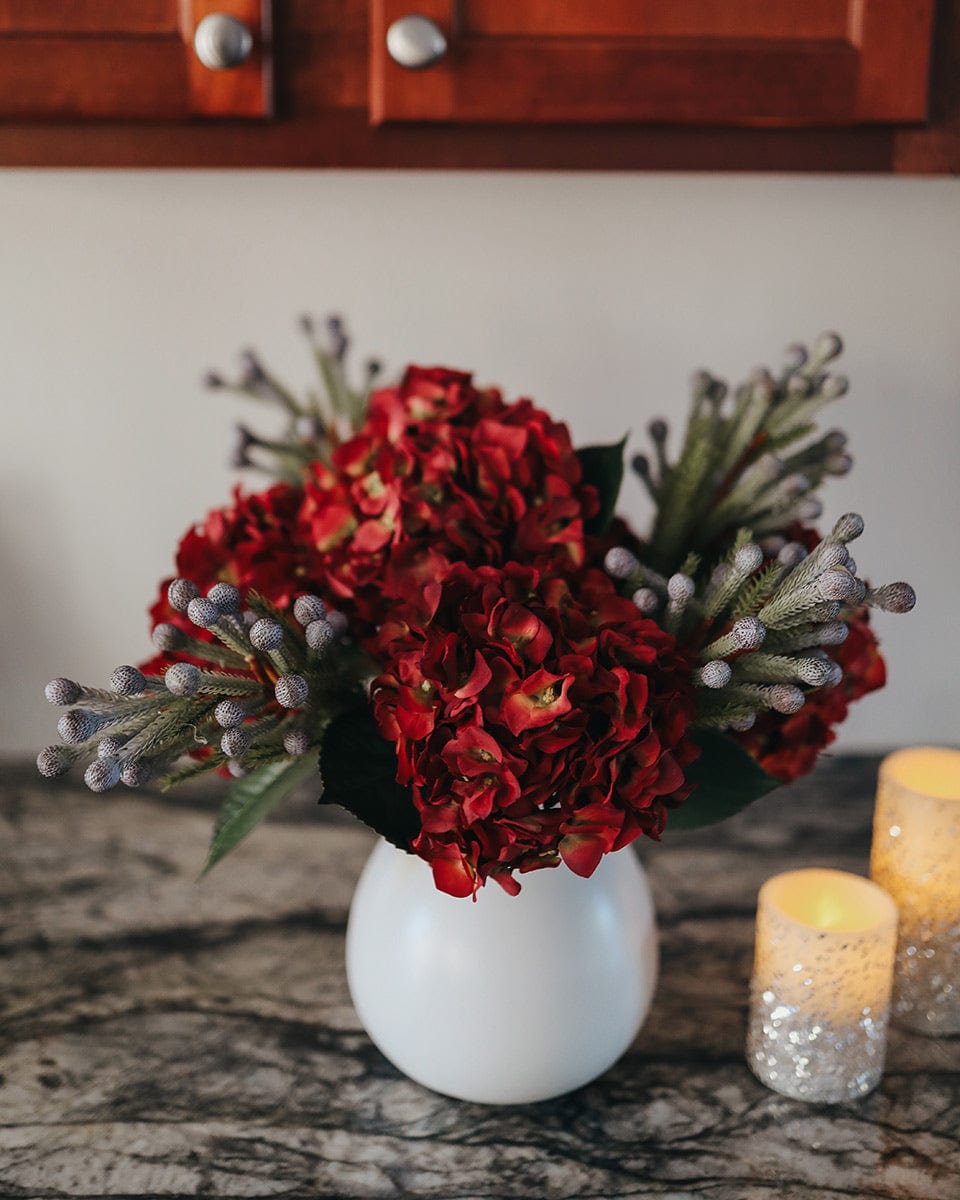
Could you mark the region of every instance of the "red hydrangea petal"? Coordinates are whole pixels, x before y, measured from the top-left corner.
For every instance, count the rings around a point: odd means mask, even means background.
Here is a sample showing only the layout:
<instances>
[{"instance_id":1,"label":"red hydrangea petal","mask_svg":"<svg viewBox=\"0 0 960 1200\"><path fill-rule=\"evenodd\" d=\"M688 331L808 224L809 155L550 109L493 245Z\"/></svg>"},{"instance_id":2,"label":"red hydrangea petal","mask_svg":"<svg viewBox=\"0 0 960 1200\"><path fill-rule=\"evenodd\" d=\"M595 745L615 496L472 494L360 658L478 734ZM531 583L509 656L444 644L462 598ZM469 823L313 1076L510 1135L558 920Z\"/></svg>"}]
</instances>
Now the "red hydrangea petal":
<instances>
[{"instance_id":1,"label":"red hydrangea petal","mask_svg":"<svg viewBox=\"0 0 960 1200\"><path fill-rule=\"evenodd\" d=\"M433 857L431 863L433 877L437 889L454 897L467 897L475 894L479 881L464 856L454 848L447 848L447 852Z\"/></svg>"},{"instance_id":2,"label":"red hydrangea petal","mask_svg":"<svg viewBox=\"0 0 960 1200\"><path fill-rule=\"evenodd\" d=\"M566 834L559 843L559 852L565 864L576 874L582 877L588 877L592 875L606 851L605 841L596 834Z\"/></svg>"}]
</instances>

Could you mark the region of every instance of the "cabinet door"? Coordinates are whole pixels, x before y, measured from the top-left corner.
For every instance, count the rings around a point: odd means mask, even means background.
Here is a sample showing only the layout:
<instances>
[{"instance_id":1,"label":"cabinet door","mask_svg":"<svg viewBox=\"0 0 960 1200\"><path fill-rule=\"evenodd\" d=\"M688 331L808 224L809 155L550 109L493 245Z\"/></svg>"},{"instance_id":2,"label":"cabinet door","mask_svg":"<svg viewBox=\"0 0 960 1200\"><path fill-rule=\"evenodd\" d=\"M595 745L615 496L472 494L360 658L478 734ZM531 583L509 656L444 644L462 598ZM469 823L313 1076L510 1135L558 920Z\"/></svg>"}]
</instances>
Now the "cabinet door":
<instances>
[{"instance_id":1,"label":"cabinet door","mask_svg":"<svg viewBox=\"0 0 960 1200\"><path fill-rule=\"evenodd\" d=\"M9 0L0 0L0 117L8 119L181 119L193 117L262 117L271 115L269 0ZM239 23L232 27L242 58L236 65L214 68L204 65L193 44L199 22L217 14ZM224 26L208 23L207 32L216 44Z\"/></svg>"},{"instance_id":2,"label":"cabinet door","mask_svg":"<svg viewBox=\"0 0 960 1200\"><path fill-rule=\"evenodd\" d=\"M933 0L371 0L370 110L372 122L429 121L516 123L592 123L625 122L779 126L828 125L921 121L926 113ZM397 64L387 51L387 30L412 11L435 22L447 44L446 52L430 66L415 71Z\"/></svg>"}]
</instances>

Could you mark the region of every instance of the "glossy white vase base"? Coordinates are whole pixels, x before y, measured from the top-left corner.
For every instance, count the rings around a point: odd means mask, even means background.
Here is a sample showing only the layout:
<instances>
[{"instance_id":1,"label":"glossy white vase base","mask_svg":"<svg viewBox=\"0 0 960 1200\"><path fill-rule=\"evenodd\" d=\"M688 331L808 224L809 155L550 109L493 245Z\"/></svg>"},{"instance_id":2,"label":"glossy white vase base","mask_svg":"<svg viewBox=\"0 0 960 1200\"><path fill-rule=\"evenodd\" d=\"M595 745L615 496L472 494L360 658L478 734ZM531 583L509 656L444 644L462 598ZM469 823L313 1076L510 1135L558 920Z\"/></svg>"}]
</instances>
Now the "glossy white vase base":
<instances>
[{"instance_id":1,"label":"glossy white vase base","mask_svg":"<svg viewBox=\"0 0 960 1200\"><path fill-rule=\"evenodd\" d=\"M590 880L579 878L563 866L522 875L520 896L510 897L492 882L480 891L476 903L437 892L428 864L380 841L364 868L351 907L346 946L348 982L355 1008L373 1043L406 1075L433 1090L460 1099L493 1104L530 1103L562 1095L588 1083L612 1066L632 1043L648 1011L656 982L658 954L652 899L642 868L631 848L605 857Z\"/></svg>"}]
</instances>

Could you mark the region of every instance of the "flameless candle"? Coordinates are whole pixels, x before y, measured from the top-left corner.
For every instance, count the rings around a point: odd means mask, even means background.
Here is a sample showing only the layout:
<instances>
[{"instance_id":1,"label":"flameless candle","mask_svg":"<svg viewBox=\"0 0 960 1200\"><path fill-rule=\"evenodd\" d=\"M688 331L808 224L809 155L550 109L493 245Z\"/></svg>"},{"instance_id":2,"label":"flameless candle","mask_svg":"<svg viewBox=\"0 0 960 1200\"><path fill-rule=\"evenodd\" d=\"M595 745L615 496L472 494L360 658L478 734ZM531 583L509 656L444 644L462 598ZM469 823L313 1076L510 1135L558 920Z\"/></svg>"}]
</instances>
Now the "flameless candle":
<instances>
[{"instance_id":1,"label":"flameless candle","mask_svg":"<svg viewBox=\"0 0 960 1200\"><path fill-rule=\"evenodd\" d=\"M960 750L917 746L892 753L881 763L874 823L870 876L892 895L901 913L894 986L893 1015L898 1022L918 1032L934 1035L960 1032Z\"/></svg>"},{"instance_id":2,"label":"flameless candle","mask_svg":"<svg viewBox=\"0 0 960 1200\"><path fill-rule=\"evenodd\" d=\"M882 1075L897 926L897 910L891 898L877 885L859 876L830 869L804 869L775 876L762 885L759 895L746 1060L757 1077L773 1090L794 1098L829 1103L853 1099L871 1092Z\"/></svg>"}]
</instances>

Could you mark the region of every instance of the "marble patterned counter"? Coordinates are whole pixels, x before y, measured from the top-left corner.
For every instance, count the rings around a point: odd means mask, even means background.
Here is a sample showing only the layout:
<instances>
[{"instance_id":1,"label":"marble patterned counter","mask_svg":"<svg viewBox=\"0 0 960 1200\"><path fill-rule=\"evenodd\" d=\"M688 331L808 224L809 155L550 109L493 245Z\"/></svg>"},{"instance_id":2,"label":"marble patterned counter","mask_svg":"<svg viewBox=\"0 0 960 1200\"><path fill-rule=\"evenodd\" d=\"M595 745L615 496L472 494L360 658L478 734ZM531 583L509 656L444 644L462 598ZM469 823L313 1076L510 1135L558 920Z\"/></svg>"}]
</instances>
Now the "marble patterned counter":
<instances>
[{"instance_id":1,"label":"marble patterned counter","mask_svg":"<svg viewBox=\"0 0 960 1200\"><path fill-rule=\"evenodd\" d=\"M314 1197L454 1200L659 1197L680 1200L952 1200L960 1199L960 1038L929 1040L894 1030L882 1087L864 1101L828 1109L785 1100L761 1087L743 1064L743 1046L756 891L765 877L796 865L828 865L866 873L876 758L825 761L811 779L772 795L727 824L642 847L658 910L662 941L661 979L651 1017L626 1058L594 1084L559 1100L523 1108L484 1108L435 1095L401 1077L366 1040L349 1002L343 970L343 936L350 893L372 839L367 830L305 802L262 829L199 885L194 881L209 835L209 799L195 793L187 802L122 793L97 798L75 784L45 784L18 767L5 770L0 811L0 1197Z\"/></svg>"}]
</instances>

